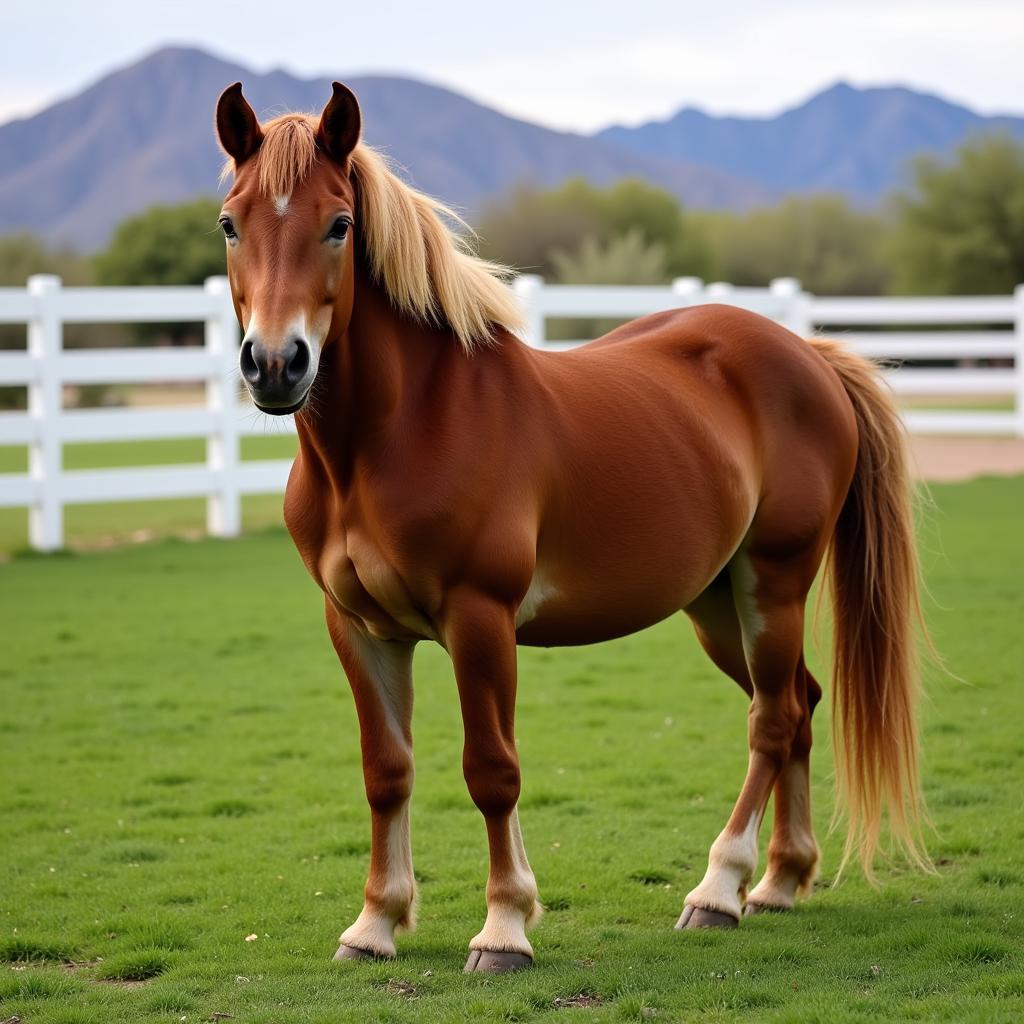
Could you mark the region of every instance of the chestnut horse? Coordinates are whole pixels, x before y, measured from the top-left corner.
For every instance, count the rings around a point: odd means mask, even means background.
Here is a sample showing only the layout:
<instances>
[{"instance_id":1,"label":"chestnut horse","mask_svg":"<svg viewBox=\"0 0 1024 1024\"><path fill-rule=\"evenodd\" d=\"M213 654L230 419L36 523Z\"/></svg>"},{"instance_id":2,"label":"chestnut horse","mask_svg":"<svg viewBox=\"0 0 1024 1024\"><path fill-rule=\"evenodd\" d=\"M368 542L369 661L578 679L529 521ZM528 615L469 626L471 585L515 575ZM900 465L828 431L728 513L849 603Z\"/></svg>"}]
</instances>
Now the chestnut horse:
<instances>
[{"instance_id":1,"label":"chestnut horse","mask_svg":"<svg viewBox=\"0 0 1024 1024\"><path fill-rule=\"evenodd\" d=\"M920 864L914 713L917 572L901 421L870 365L831 342L803 340L772 321L725 305L707 305L646 316L572 352L535 351L516 336L521 316L499 268L473 256L451 229L451 211L404 184L360 138L361 114L352 92L338 83L320 118L290 113L261 125L236 83L219 98L215 126L235 179L221 214L232 294L244 333L239 367L257 407L271 415L294 413L300 442L284 502L285 521L306 566L325 595L327 628L354 693L373 836L363 910L342 936L337 958L392 957L395 929L412 927L416 898L410 841L414 645L424 639L440 643L452 657L464 723L463 774L486 825L490 856L485 926L470 942L469 970L510 970L533 962L526 929L541 912L516 813L521 781L514 729L518 645L585 645L635 632L683 609L712 661L749 695L749 769L732 814L712 846L704 879L688 894L677 928L737 925L744 913L788 909L811 888L819 858L808 801L811 718L822 691L803 660L805 602L826 553L833 573L836 776L851 820L844 859L856 850L869 872L886 806L894 835ZM776 803L766 873L749 894L762 818L772 792Z\"/></svg>"}]
</instances>

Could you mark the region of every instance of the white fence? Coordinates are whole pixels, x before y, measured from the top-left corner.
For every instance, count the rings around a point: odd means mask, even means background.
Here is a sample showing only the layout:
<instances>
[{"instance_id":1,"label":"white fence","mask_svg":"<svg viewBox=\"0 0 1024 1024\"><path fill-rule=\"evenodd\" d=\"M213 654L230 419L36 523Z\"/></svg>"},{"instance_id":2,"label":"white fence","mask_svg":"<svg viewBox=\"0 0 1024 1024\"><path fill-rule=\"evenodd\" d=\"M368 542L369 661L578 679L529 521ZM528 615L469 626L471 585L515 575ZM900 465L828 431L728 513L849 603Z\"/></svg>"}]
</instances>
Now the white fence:
<instances>
[{"instance_id":1,"label":"white fence","mask_svg":"<svg viewBox=\"0 0 1024 1024\"><path fill-rule=\"evenodd\" d=\"M0 475L0 507L28 508L30 545L42 551L63 546L63 509L68 504L185 497L206 497L208 532L229 537L240 533L242 495L283 491L291 461L241 461L240 438L265 432L252 407L238 402L237 356L239 335L226 278L212 278L201 288L62 288L58 278L36 275L25 289L0 288L0 324L28 324L27 350L0 352L0 386L28 386L28 412L0 413L0 445L28 445L29 473ZM726 302L760 312L807 336L823 326L866 356L896 360L1013 360L1012 367L898 368L889 377L897 393L919 396L1008 396L1013 406L1007 411L911 411L906 414L910 430L946 434L998 434L1024 436L1024 286L1011 297L919 298L813 298L790 279L776 280L769 289L747 289L683 278L666 287L553 286L526 275L514 283L528 314L527 341L542 347L562 347L578 343L546 341L547 318L628 318L699 302ZM62 468L64 442L191 438L206 439L206 461L199 465L70 471ZM64 351L63 324L165 322L200 321L206 325L204 347ZM205 405L170 409L63 409L64 385L186 381L205 382Z\"/></svg>"},{"instance_id":2,"label":"white fence","mask_svg":"<svg viewBox=\"0 0 1024 1024\"><path fill-rule=\"evenodd\" d=\"M0 288L0 323L28 323L28 343L26 352L0 352L0 385L28 385L28 413L0 413L0 444L29 446L29 474L0 474L0 507L29 507L29 544L42 551L63 546L63 508L69 504L185 497L206 497L208 532L221 536L236 536L241 530L241 495L282 491L291 460L241 462L240 437L264 432L249 407L239 404L237 362L240 338L226 278L213 278L203 287L112 288L62 288L57 277L31 277L27 290ZM62 467L64 442L141 440L192 437L206 438L205 464L134 468L66 471ZM206 325L204 347L64 351L61 343L64 323L127 323L201 321ZM203 406L161 409L63 409L64 384L172 382L203 380L207 397Z\"/></svg>"}]
</instances>

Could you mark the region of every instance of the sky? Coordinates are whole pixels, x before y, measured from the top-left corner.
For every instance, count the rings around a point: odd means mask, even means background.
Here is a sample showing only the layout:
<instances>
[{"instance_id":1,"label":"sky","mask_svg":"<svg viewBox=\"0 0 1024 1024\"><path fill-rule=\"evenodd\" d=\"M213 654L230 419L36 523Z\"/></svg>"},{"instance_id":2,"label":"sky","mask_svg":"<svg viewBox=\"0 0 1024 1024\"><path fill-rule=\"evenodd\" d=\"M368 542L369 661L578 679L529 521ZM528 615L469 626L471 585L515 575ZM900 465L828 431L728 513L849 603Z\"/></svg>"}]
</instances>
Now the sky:
<instances>
[{"instance_id":1,"label":"sky","mask_svg":"<svg viewBox=\"0 0 1024 1024\"><path fill-rule=\"evenodd\" d=\"M556 128L588 132L612 123L635 124L669 115L683 105L695 105L714 113L773 114L839 79L858 85L904 84L964 103L984 113L1024 113L1024 2L1020 0L789 0L722 2L631 0L430 1L353 0L173 0L173 10L139 0L4 0L0 40L0 122L32 113L165 44L197 45L261 72L278 66L300 76L399 73L451 87L504 112Z\"/></svg>"}]
</instances>

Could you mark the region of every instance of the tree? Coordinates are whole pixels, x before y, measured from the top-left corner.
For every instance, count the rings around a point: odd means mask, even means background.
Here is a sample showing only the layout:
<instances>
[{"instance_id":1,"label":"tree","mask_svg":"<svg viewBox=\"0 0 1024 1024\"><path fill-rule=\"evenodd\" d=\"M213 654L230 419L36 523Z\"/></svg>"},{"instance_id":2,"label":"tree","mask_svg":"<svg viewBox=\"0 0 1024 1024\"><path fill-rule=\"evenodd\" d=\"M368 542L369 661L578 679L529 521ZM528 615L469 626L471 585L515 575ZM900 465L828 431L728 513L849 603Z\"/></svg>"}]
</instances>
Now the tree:
<instances>
[{"instance_id":1,"label":"tree","mask_svg":"<svg viewBox=\"0 0 1024 1024\"><path fill-rule=\"evenodd\" d=\"M1005 136L993 136L974 139L958 148L955 164L944 164L934 157L921 157L914 162L914 187L894 198L895 226L890 248L896 292L932 294L1006 294L1024 280L1024 146Z\"/></svg>"},{"instance_id":2,"label":"tree","mask_svg":"<svg viewBox=\"0 0 1024 1024\"><path fill-rule=\"evenodd\" d=\"M95 256L95 264L99 283L107 285L201 285L207 277L224 274L226 266L223 235L216 222L222 204L216 199L203 198L175 206L156 206L119 224L107 249ZM133 330L137 340L145 344L162 337L178 344L196 336L196 327L186 324L137 325Z\"/></svg>"},{"instance_id":3,"label":"tree","mask_svg":"<svg viewBox=\"0 0 1024 1024\"><path fill-rule=\"evenodd\" d=\"M667 266L667 245L661 241L647 241L640 226L636 226L603 242L592 236L585 238L575 251L553 250L550 257L557 281L567 284L621 285L663 284L669 277ZM602 335L622 323L622 319L553 318L548 325L548 336L554 340L592 338Z\"/></svg>"},{"instance_id":4,"label":"tree","mask_svg":"<svg viewBox=\"0 0 1024 1024\"><path fill-rule=\"evenodd\" d=\"M620 284L660 284L668 278L666 254L666 245L662 242L650 242L646 240L640 227L634 227L623 233L615 236L605 243L592 236L585 238L575 251L553 250L549 256L557 278L561 283L605 285Z\"/></svg>"},{"instance_id":5,"label":"tree","mask_svg":"<svg viewBox=\"0 0 1024 1024\"><path fill-rule=\"evenodd\" d=\"M522 271L553 277L558 273L553 254L578 253L589 238L593 245L610 246L613 240L636 230L643 245L662 245L664 252L663 280L683 274L702 274L710 264L706 241L673 195L637 179L626 179L609 188L600 189L577 177L553 190L521 188L506 200L487 206L478 224L481 254Z\"/></svg>"},{"instance_id":6,"label":"tree","mask_svg":"<svg viewBox=\"0 0 1024 1024\"><path fill-rule=\"evenodd\" d=\"M583 179L573 179L557 190L549 191L522 186L505 199L487 204L476 226L478 249L482 256L508 265L519 271L551 276L550 252L555 249L573 250L588 236L601 236L602 228L589 200L592 189Z\"/></svg>"},{"instance_id":7,"label":"tree","mask_svg":"<svg viewBox=\"0 0 1024 1024\"><path fill-rule=\"evenodd\" d=\"M108 285L178 285L201 284L207 277L225 273L225 257L223 237L217 225L220 202L212 198L203 198L175 206L155 206L143 213L123 221L117 228L108 248L96 257L96 268L100 283Z\"/></svg>"},{"instance_id":8,"label":"tree","mask_svg":"<svg viewBox=\"0 0 1024 1024\"><path fill-rule=\"evenodd\" d=\"M876 294L884 290L890 276L884 258L885 224L878 216L854 211L842 196L791 197L774 207L755 210L747 214L707 213L700 216L714 255L714 275L735 285L764 286L777 277L796 277L809 292L826 295Z\"/></svg>"},{"instance_id":9,"label":"tree","mask_svg":"<svg viewBox=\"0 0 1024 1024\"><path fill-rule=\"evenodd\" d=\"M29 276L36 274L56 274L68 285L83 285L92 283L94 275L89 261L68 247L50 248L40 239L30 233L20 233L0 237L0 286L24 287Z\"/></svg>"}]
</instances>

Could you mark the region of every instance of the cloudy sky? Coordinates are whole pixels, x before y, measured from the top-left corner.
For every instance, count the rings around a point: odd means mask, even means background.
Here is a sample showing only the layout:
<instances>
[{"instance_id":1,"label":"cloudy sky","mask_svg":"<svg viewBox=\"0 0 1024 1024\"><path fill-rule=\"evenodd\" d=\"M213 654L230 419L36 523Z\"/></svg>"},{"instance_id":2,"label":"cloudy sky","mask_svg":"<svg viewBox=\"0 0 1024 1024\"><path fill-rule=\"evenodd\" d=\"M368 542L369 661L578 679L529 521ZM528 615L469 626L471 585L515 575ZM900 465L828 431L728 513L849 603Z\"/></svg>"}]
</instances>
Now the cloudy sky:
<instances>
[{"instance_id":1,"label":"cloudy sky","mask_svg":"<svg viewBox=\"0 0 1024 1024\"><path fill-rule=\"evenodd\" d=\"M171 11L135 0L5 0L0 48L0 122L32 112L167 43L196 44L261 71L280 66L298 75L397 72L447 85L509 113L560 128L590 130L613 122L632 123L664 116L687 103L718 113L772 113L841 78L858 85L903 83L967 103L984 112L1024 113L1024 3L1019 0L788 0L697 3L644 0L523 0L503 2L302 0L175 0Z\"/></svg>"}]
</instances>

